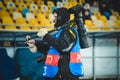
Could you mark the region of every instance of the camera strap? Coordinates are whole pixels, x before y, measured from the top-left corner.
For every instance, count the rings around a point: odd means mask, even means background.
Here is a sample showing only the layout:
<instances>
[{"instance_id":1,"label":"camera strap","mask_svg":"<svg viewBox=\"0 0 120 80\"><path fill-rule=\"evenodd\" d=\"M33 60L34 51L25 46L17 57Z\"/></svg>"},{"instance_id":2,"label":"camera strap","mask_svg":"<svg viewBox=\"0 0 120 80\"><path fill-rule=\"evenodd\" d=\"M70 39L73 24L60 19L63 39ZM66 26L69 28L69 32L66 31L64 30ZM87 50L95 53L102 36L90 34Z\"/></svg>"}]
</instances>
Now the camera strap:
<instances>
[{"instance_id":1,"label":"camera strap","mask_svg":"<svg viewBox=\"0 0 120 80\"><path fill-rule=\"evenodd\" d=\"M71 29L68 31L74 36L72 37L76 38L76 36L73 30Z\"/></svg>"}]
</instances>

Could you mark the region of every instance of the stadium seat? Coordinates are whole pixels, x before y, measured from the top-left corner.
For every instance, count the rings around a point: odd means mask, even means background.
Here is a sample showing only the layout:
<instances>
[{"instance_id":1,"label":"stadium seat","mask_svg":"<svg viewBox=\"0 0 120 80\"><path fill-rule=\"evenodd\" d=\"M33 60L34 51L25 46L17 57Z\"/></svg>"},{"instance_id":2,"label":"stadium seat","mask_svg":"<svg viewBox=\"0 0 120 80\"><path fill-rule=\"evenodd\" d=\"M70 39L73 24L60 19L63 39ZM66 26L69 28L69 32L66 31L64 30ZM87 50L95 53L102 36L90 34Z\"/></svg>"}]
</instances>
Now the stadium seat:
<instances>
[{"instance_id":1,"label":"stadium seat","mask_svg":"<svg viewBox=\"0 0 120 80\"><path fill-rule=\"evenodd\" d=\"M7 10L11 9L16 8L15 4L12 2L7 2Z\"/></svg>"},{"instance_id":2,"label":"stadium seat","mask_svg":"<svg viewBox=\"0 0 120 80\"><path fill-rule=\"evenodd\" d=\"M70 2L72 6L76 6L78 4L76 0L69 0L69 4Z\"/></svg>"},{"instance_id":3,"label":"stadium seat","mask_svg":"<svg viewBox=\"0 0 120 80\"><path fill-rule=\"evenodd\" d=\"M106 27L102 27L101 30L105 31L109 31L113 29L107 26Z\"/></svg>"},{"instance_id":4,"label":"stadium seat","mask_svg":"<svg viewBox=\"0 0 120 80\"><path fill-rule=\"evenodd\" d=\"M63 7L63 3L58 1L56 5L57 7L58 8Z\"/></svg>"},{"instance_id":5,"label":"stadium seat","mask_svg":"<svg viewBox=\"0 0 120 80\"><path fill-rule=\"evenodd\" d=\"M3 11L4 10L5 12L6 8L3 3L4 2L0 1L0 11Z\"/></svg>"},{"instance_id":6,"label":"stadium seat","mask_svg":"<svg viewBox=\"0 0 120 80\"><path fill-rule=\"evenodd\" d=\"M23 7L22 12L23 17L26 17L26 14L30 12L28 8L24 8Z\"/></svg>"},{"instance_id":7,"label":"stadium seat","mask_svg":"<svg viewBox=\"0 0 120 80\"><path fill-rule=\"evenodd\" d=\"M14 11L15 12L18 10L15 8L11 9L9 9L9 13L12 17Z\"/></svg>"},{"instance_id":8,"label":"stadium seat","mask_svg":"<svg viewBox=\"0 0 120 80\"><path fill-rule=\"evenodd\" d=\"M0 11L0 20L1 18L7 16L5 17L10 17L9 13L6 11Z\"/></svg>"},{"instance_id":9,"label":"stadium seat","mask_svg":"<svg viewBox=\"0 0 120 80\"><path fill-rule=\"evenodd\" d=\"M50 19L48 19L44 16L46 15L42 13L39 13L37 17L38 21L40 22L40 26L46 26L51 25Z\"/></svg>"},{"instance_id":10,"label":"stadium seat","mask_svg":"<svg viewBox=\"0 0 120 80\"><path fill-rule=\"evenodd\" d=\"M0 2L0 13L2 11L6 11L6 7L3 5L1 1Z\"/></svg>"},{"instance_id":11,"label":"stadium seat","mask_svg":"<svg viewBox=\"0 0 120 80\"><path fill-rule=\"evenodd\" d=\"M29 9L30 9L31 12L36 16L37 16L37 14L41 11L37 8L39 7L35 4L31 4Z\"/></svg>"},{"instance_id":12,"label":"stadium seat","mask_svg":"<svg viewBox=\"0 0 120 80\"><path fill-rule=\"evenodd\" d=\"M47 6L46 5L42 5L41 8L43 14L45 14L45 18L49 18L48 17L50 13L50 11L49 11Z\"/></svg>"},{"instance_id":13,"label":"stadium seat","mask_svg":"<svg viewBox=\"0 0 120 80\"><path fill-rule=\"evenodd\" d=\"M67 3L69 1L67 0L62 0L62 3Z\"/></svg>"},{"instance_id":14,"label":"stadium seat","mask_svg":"<svg viewBox=\"0 0 120 80\"><path fill-rule=\"evenodd\" d=\"M29 8L31 12L33 12L37 10L38 10L38 6L35 4L30 4L30 8Z\"/></svg>"},{"instance_id":15,"label":"stadium seat","mask_svg":"<svg viewBox=\"0 0 120 80\"><path fill-rule=\"evenodd\" d=\"M50 1L48 1L47 4L49 12L52 13L52 10L55 5L54 6L54 2Z\"/></svg>"},{"instance_id":16,"label":"stadium seat","mask_svg":"<svg viewBox=\"0 0 120 80\"><path fill-rule=\"evenodd\" d=\"M40 21L40 26L44 26L44 27L52 25L50 24L50 20L49 20L45 18Z\"/></svg>"},{"instance_id":17,"label":"stadium seat","mask_svg":"<svg viewBox=\"0 0 120 80\"><path fill-rule=\"evenodd\" d=\"M120 19L116 21L115 26L116 30L119 30L120 32Z\"/></svg>"},{"instance_id":18,"label":"stadium seat","mask_svg":"<svg viewBox=\"0 0 120 80\"><path fill-rule=\"evenodd\" d=\"M26 18L20 17L18 18L16 18L16 25L18 25L19 26L21 30L30 30L30 27L27 23L25 19Z\"/></svg>"},{"instance_id":19,"label":"stadium seat","mask_svg":"<svg viewBox=\"0 0 120 80\"><path fill-rule=\"evenodd\" d=\"M49 30L53 30L54 28L53 24L49 21L51 20L46 19L45 17L41 22L40 24L40 28L45 27Z\"/></svg>"},{"instance_id":20,"label":"stadium seat","mask_svg":"<svg viewBox=\"0 0 120 80\"><path fill-rule=\"evenodd\" d=\"M103 25L101 29L101 30L105 30L109 31L113 29L109 27L108 26L107 20L108 21L106 16L102 15L100 16L100 20L101 20Z\"/></svg>"},{"instance_id":21,"label":"stadium seat","mask_svg":"<svg viewBox=\"0 0 120 80\"><path fill-rule=\"evenodd\" d=\"M109 20L111 20L115 22L116 20L117 22L117 19L115 15L111 15Z\"/></svg>"},{"instance_id":22,"label":"stadium seat","mask_svg":"<svg viewBox=\"0 0 120 80\"><path fill-rule=\"evenodd\" d=\"M115 15L111 15L109 20L107 21L108 27L113 28L115 30L119 29L119 23L120 19L117 19Z\"/></svg>"},{"instance_id":23,"label":"stadium seat","mask_svg":"<svg viewBox=\"0 0 120 80\"><path fill-rule=\"evenodd\" d=\"M85 26L88 31L99 31L101 29L99 27L95 26L93 22L90 20L85 20Z\"/></svg>"},{"instance_id":24,"label":"stadium seat","mask_svg":"<svg viewBox=\"0 0 120 80\"><path fill-rule=\"evenodd\" d=\"M29 8L31 4L34 4L34 0L27 0L26 2L26 6Z\"/></svg>"},{"instance_id":25,"label":"stadium seat","mask_svg":"<svg viewBox=\"0 0 120 80\"><path fill-rule=\"evenodd\" d=\"M46 20L47 19L49 18L49 14L52 13L48 10L44 11L44 12Z\"/></svg>"},{"instance_id":26,"label":"stadium seat","mask_svg":"<svg viewBox=\"0 0 120 80\"><path fill-rule=\"evenodd\" d=\"M11 16L15 10L16 12L16 7L14 3L15 2L7 2L7 9L9 12Z\"/></svg>"},{"instance_id":27,"label":"stadium seat","mask_svg":"<svg viewBox=\"0 0 120 80\"><path fill-rule=\"evenodd\" d=\"M103 25L102 21L99 20L95 17L97 16L92 15L91 18L94 25L97 29L98 30L100 30L101 29Z\"/></svg>"},{"instance_id":28,"label":"stadium seat","mask_svg":"<svg viewBox=\"0 0 120 80\"><path fill-rule=\"evenodd\" d=\"M99 21L101 14L99 11L96 11L92 13L94 14L92 15L96 16L96 17Z\"/></svg>"},{"instance_id":29,"label":"stadium seat","mask_svg":"<svg viewBox=\"0 0 120 80\"><path fill-rule=\"evenodd\" d=\"M13 19L15 22L17 18L22 18L23 17L21 13L19 12L13 12Z\"/></svg>"},{"instance_id":30,"label":"stadium seat","mask_svg":"<svg viewBox=\"0 0 120 80\"><path fill-rule=\"evenodd\" d=\"M0 19L3 17L4 13L5 11L6 13L6 9L3 4L1 0L0 3Z\"/></svg>"},{"instance_id":31,"label":"stadium seat","mask_svg":"<svg viewBox=\"0 0 120 80\"><path fill-rule=\"evenodd\" d=\"M101 14L99 11L96 11L93 13L94 17L95 15L98 21L95 23L98 23L99 24L102 23L101 28L103 30L110 30L110 27L108 27L108 21L106 16L102 15ZM97 24L96 24L96 25L97 25Z\"/></svg>"},{"instance_id":32,"label":"stadium seat","mask_svg":"<svg viewBox=\"0 0 120 80\"><path fill-rule=\"evenodd\" d=\"M8 2L13 2L13 0L3 0L3 1L5 5L6 6Z\"/></svg>"},{"instance_id":33,"label":"stadium seat","mask_svg":"<svg viewBox=\"0 0 120 80\"><path fill-rule=\"evenodd\" d=\"M6 16L10 16L8 12L5 10L0 10L0 19L2 19L2 17Z\"/></svg>"},{"instance_id":34,"label":"stadium seat","mask_svg":"<svg viewBox=\"0 0 120 80\"><path fill-rule=\"evenodd\" d=\"M119 14L117 11L113 11L112 14L114 16L118 19L120 15Z\"/></svg>"},{"instance_id":35,"label":"stadium seat","mask_svg":"<svg viewBox=\"0 0 120 80\"><path fill-rule=\"evenodd\" d=\"M52 1L48 1L47 4L48 7L50 7L54 6L54 2Z\"/></svg>"},{"instance_id":36,"label":"stadium seat","mask_svg":"<svg viewBox=\"0 0 120 80\"><path fill-rule=\"evenodd\" d=\"M36 3L39 9L40 9L42 5L46 5L44 3L44 1L38 0L36 0Z\"/></svg>"},{"instance_id":37,"label":"stadium seat","mask_svg":"<svg viewBox=\"0 0 120 80\"><path fill-rule=\"evenodd\" d=\"M0 7L3 7L4 6L2 1L0 1Z\"/></svg>"},{"instance_id":38,"label":"stadium seat","mask_svg":"<svg viewBox=\"0 0 120 80\"><path fill-rule=\"evenodd\" d=\"M3 24L14 24L13 20L11 19L13 18L6 16L8 17L5 16L1 18L3 19L2 20Z\"/></svg>"},{"instance_id":39,"label":"stadium seat","mask_svg":"<svg viewBox=\"0 0 120 80\"><path fill-rule=\"evenodd\" d=\"M27 24L25 18L21 17L17 17L16 20L16 24L22 25L26 25Z\"/></svg>"},{"instance_id":40,"label":"stadium seat","mask_svg":"<svg viewBox=\"0 0 120 80\"><path fill-rule=\"evenodd\" d=\"M44 13L47 9L48 11L48 7L45 5L41 5L41 11Z\"/></svg>"},{"instance_id":41,"label":"stadium seat","mask_svg":"<svg viewBox=\"0 0 120 80\"><path fill-rule=\"evenodd\" d=\"M103 27L106 27L107 25L107 20L106 16L102 15L101 15L99 19L100 20L102 21L103 25Z\"/></svg>"},{"instance_id":42,"label":"stadium seat","mask_svg":"<svg viewBox=\"0 0 120 80\"><path fill-rule=\"evenodd\" d=\"M17 10L21 12L22 12L22 10L27 8L26 4L24 3L19 3L17 7Z\"/></svg>"},{"instance_id":43,"label":"stadium seat","mask_svg":"<svg viewBox=\"0 0 120 80\"><path fill-rule=\"evenodd\" d=\"M37 18L39 22L43 20L42 19L46 18L45 17L45 14L41 13L38 13Z\"/></svg>"},{"instance_id":44,"label":"stadium seat","mask_svg":"<svg viewBox=\"0 0 120 80\"><path fill-rule=\"evenodd\" d=\"M107 26L112 29L114 29L115 25L115 23L113 21L109 20L107 22Z\"/></svg>"},{"instance_id":45,"label":"stadium seat","mask_svg":"<svg viewBox=\"0 0 120 80\"><path fill-rule=\"evenodd\" d=\"M15 0L16 7L17 6L18 6L23 3L25 2L22 0Z\"/></svg>"},{"instance_id":46,"label":"stadium seat","mask_svg":"<svg viewBox=\"0 0 120 80\"><path fill-rule=\"evenodd\" d=\"M11 17L2 17L2 24L6 25L5 26L4 29L12 30L16 30L17 29L16 26L13 25L15 25Z\"/></svg>"},{"instance_id":47,"label":"stadium seat","mask_svg":"<svg viewBox=\"0 0 120 80\"><path fill-rule=\"evenodd\" d=\"M35 17L40 13L41 13L40 10L34 10L36 11L32 12L33 13Z\"/></svg>"},{"instance_id":48,"label":"stadium seat","mask_svg":"<svg viewBox=\"0 0 120 80\"><path fill-rule=\"evenodd\" d=\"M81 4L85 3L85 0L79 0L79 4L83 5Z\"/></svg>"},{"instance_id":49,"label":"stadium seat","mask_svg":"<svg viewBox=\"0 0 120 80\"><path fill-rule=\"evenodd\" d=\"M39 24L37 19L33 18L32 17L29 21L29 25L30 25L32 30L39 30Z\"/></svg>"},{"instance_id":50,"label":"stadium seat","mask_svg":"<svg viewBox=\"0 0 120 80\"><path fill-rule=\"evenodd\" d=\"M92 21L90 20L85 20L85 25L88 27L93 27L94 25Z\"/></svg>"},{"instance_id":51,"label":"stadium seat","mask_svg":"<svg viewBox=\"0 0 120 80\"><path fill-rule=\"evenodd\" d=\"M109 21L108 19L108 24L110 27L114 27L117 20L116 16L112 15L111 14Z\"/></svg>"},{"instance_id":52,"label":"stadium seat","mask_svg":"<svg viewBox=\"0 0 120 80\"><path fill-rule=\"evenodd\" d=\"M68 9L72 7L72 4L68 2L64 3L66 4L63 3L64 7Z\"/></svg>"},{"instance_id":53,"label":"stadium seat","mask_svg":"<svg viewBox=\"0 0 120 80\"><path fill-rule=\"evenodd\" d=\"M30 13L26 13L26 19L29 23L30 19L34 19L35 17L33 13L29 12Z\"/></svg>"}]
</instances>

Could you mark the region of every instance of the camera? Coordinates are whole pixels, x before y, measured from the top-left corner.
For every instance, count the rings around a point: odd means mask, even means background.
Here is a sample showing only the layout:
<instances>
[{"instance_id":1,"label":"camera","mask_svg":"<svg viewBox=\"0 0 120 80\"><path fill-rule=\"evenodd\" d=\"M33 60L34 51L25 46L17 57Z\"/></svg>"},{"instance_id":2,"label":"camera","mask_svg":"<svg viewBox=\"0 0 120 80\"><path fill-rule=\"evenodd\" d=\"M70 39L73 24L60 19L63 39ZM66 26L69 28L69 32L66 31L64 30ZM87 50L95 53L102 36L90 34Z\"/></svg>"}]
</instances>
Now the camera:
<instances>
[{"instance_id":1,"label":"camera","mask_svg":"<svg viewBox=\"0 0 120 80\"><path fill-rule=\"evenodd\" d=\"M80 43L79 41L81 48L88 48L90 46L88 40L87 32L85 27L84 26L82 13L83 9L81 5L79 4L69 9L69 12L72 14L74 14L74 19L77 26L77 29L79 36L80 41L79 39Z\"/></svg>"},{"instance_id":2,"label":"camera","mask_svg":"<svg viewBox=\"0 0 120 80\"><path fill-rule=\"evenodd\" d=\"M71 8L69 8L69 12L74 14L78 14L78 13L82 12L83 9L81 5L79 4L75 6L74 6Z\"/></svg>"}]
</instances>

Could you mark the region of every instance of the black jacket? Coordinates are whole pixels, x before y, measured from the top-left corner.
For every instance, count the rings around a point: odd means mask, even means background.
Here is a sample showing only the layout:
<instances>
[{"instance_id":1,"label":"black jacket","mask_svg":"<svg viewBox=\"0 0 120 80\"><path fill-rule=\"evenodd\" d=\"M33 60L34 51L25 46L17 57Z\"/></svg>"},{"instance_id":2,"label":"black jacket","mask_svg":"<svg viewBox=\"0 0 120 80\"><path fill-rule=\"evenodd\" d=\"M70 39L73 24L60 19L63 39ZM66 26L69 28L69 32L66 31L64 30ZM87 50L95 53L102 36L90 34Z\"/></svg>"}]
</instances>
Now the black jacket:
<instances>
[{"instance_id":1,"label":"black jacket","mask_svg":"<svg viewBox=\"0 0 120 80\"><path fill-rule=\"evenodd\" d=\"M61 33L59 38L56 38L52 35L50 33L46 34L44 38L43 39L44 41L48 43L48 45L52 46L60 52L60 53L69 52L70 49L66 51L63 51L63 50L71 47L72 48L71 44L73 44L74 45L76 41L75 35L76 36L73 29L69 28L70 29L66 28L64 29L63 30ZM72 30L72 34L71 32ZM70 30L71 30L71 31L70 32Z\"/></svg>"}]
</instances>

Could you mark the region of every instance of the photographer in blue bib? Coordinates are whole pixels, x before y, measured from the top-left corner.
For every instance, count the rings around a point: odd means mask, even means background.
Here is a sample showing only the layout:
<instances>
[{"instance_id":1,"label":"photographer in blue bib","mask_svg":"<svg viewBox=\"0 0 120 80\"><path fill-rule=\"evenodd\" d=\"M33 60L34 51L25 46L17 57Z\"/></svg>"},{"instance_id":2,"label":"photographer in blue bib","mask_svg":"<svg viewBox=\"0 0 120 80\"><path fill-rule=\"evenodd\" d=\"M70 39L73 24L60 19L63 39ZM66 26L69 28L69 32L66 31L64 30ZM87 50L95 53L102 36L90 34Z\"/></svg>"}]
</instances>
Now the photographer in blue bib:
<instances>
[{"instance_id":1,"label":"photographer in blue bib","mask_svg":"<svg viewBox=\"0 0 120 80\"><path fill-rule=\"evenodd\" d=\"M47 56L45 62L44 71L43 75L45 78L45 80L79 80L79 77L83 76L84 74L83 66L81 56L81 48L84 48L89 47L87 42L86 41L88 40L85 40L87 37L84 26L83 25L80 19L81 17L79 15L79 11L81 11L81 6L78 5L74 7L68 10L69 9L63 8L57 8L53 13L53 22L55 23L54 28L55 26L55 31L49 32L48 32L46 28L41 28L37 34L43 41L47 42L50 47L48 51ZM69 23L70 17L70 13L77 12L78 10L78 14L75 13L75 18L76 16L75 22L76 20L77 27L75 26L69 27L72 25L66 25L65 27L61 27L67 23ZM82 44L80 40L84 40L82 42ZM79 28L80 27L82 28Z\"/></svg>"}]
</instances>

